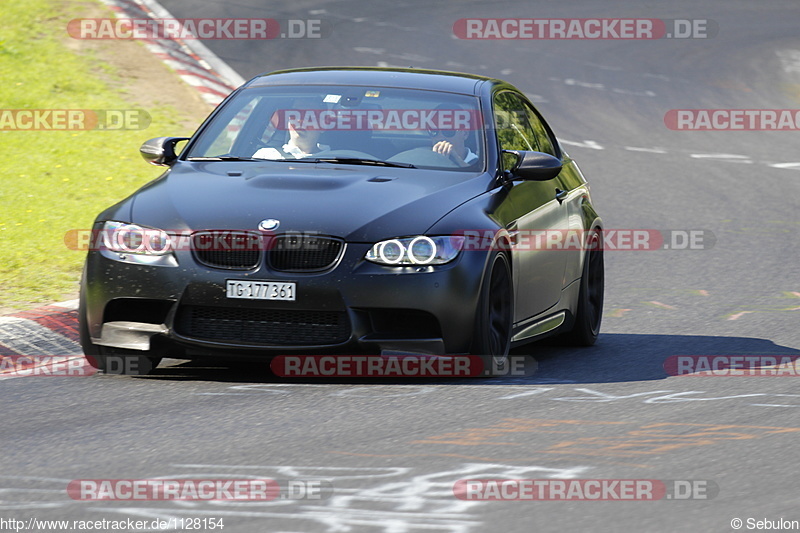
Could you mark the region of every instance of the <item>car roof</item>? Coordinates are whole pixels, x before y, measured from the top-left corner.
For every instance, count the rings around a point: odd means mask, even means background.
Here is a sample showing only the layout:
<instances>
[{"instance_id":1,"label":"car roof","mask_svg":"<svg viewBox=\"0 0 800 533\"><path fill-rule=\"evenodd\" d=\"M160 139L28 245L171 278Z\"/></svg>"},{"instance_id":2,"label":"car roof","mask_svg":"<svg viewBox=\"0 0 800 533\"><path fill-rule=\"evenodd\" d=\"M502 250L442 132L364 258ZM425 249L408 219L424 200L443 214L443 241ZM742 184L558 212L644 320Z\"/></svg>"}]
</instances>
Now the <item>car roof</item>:
<instances>
[{"instance_id":1,"label":"car roof","mask_svg":"<svg viewBox=\"0 0 800 533\"><path fill-rule=\"evenodd\" d=\"M320 67L283 70L262 74L249 81L246 86L251 87L278 85L347 85L391 87L441 91L471 95L478 95L480 86L485 82L502 83L502 81L482 76L457 72L408 68L352 67Z\"/></svg>"}]
</instances>

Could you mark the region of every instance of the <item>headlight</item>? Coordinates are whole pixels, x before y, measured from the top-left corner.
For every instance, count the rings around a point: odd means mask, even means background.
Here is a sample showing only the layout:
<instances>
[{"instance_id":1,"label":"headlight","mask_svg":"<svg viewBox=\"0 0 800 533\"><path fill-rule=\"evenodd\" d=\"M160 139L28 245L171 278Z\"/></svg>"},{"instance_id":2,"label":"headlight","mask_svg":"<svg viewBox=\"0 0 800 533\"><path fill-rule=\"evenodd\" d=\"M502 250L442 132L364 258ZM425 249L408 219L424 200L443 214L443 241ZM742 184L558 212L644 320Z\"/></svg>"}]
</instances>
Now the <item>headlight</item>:
<instances>
[{"instance_id":1,"label":"headlight","mask_svg":"<svg viewBox=\"0 0 800 533\"><path fill-rule=\"evenodd\" d=\"M435 237L421 236L386 240L376 243L364 257L369 261L389 266L438 265L447 263L455 259L462 247L464 240L464 236L439 236Z\"/></svg>"},{"instance_id":2,"label":"headlight","mask_svg":"<svg viewBox=\"0 0 800 533\"><path fill-rule=\"evenodd\" d=\"M155 256L161 256L171 253L172 249L170 237L167 233L159 229L143 227L138 225L112 221L106 221L103 228L103 243L110 251L127 254L137 254Z\"/></svg>"}]
</instances>

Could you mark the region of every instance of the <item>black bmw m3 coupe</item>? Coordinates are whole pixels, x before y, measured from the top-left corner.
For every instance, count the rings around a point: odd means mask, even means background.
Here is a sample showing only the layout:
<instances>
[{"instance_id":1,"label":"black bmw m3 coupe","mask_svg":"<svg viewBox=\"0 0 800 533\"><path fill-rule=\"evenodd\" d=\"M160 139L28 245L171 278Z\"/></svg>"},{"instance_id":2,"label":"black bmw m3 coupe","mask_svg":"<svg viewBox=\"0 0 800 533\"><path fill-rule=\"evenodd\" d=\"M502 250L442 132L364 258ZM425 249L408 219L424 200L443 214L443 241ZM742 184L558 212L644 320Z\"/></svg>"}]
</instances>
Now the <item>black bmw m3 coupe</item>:
<instances>
[{"instance_id":1,"label":"black bmw m3 coupe","mask_svg":"<svg viewBox=\"0 0 800 533\"><path fill-rule=\"evenodd\" d=\"M110 355L136 360L141 373L155 367L162 357L268 359L282 353L479 355L503 356L514 346L554 334L575 345L592 345L600 329L603 298L602 221L593 206L586 180L539 112L520 90L501 80L460 73L427 70L346 67L286 70L254 77L219 105L191 138L160 137L146 142L140 152L149 163L166 167L164 174L97 216L82 279L80 302L81 345L94 366L105 369Z\"/></svg>"}]
</instances>

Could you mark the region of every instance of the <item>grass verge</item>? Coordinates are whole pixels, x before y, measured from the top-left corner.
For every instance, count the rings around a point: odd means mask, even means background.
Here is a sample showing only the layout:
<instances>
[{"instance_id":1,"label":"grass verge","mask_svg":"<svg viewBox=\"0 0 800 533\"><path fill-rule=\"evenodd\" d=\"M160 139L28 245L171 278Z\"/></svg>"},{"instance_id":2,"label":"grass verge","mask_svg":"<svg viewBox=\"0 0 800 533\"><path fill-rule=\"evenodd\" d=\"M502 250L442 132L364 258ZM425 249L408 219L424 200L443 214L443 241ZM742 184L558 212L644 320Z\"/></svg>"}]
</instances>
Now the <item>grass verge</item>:
<instances>
[{"instance_id":1,"label":"grass verge","mask_svg":"<svg viewBox=\"0 0 800 533\"><path fill-rule=\"evenodd\" d=\"M145 164L137 152L143 140L163 135L191 135L185 124L197 125L204 116L179 112L172 106L156 105L143 109L152 117L148 128L142 130L30 131L11 129L0 121L0 175L3 181L0 191L0 310L5 312L75 297L85 252L69 250L63 242L67 230L89 228L97 213L128 195L160 174L161 170ZM77 109L110 110L141 109L125 91L124 71L98 58L90 42L72 51L66 29L69 20L83 16L87 4L60 0L27 0L23 2L0 2L0 18L3 22L0 38L0 106L4 109ZM113 17L111 11L100 5L90 4L94 16ZM178 79L164 66L163 76ZM153 92L159 91L159 80L152 80ZM135 42L126 46L141 46Z\"/></svg>"}]
</instances>

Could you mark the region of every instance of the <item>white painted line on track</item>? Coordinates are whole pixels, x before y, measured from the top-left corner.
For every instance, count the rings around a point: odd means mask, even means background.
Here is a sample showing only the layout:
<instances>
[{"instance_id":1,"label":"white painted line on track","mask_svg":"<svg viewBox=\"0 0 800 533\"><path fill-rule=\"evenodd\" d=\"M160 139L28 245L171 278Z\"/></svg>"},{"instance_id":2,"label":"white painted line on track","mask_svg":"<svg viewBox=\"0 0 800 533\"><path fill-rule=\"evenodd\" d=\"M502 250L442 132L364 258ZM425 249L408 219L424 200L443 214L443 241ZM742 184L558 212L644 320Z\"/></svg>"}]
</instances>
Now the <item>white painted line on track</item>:
<instances>
[{"instance_id":1,"label":"white painted line on track","mask_svg":"<svg viewBox=\"0 0 800 533\"><path fill-rule=\"evenodd\" d=\"M625 146L622 148L629 151L644 152L651 153L664 154L668 153L667 150L656 148L634 147L630 146Z\"/></svg>"}]
</instances>

